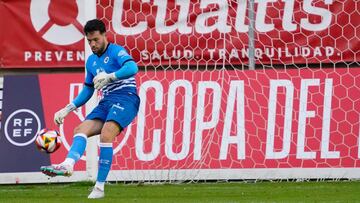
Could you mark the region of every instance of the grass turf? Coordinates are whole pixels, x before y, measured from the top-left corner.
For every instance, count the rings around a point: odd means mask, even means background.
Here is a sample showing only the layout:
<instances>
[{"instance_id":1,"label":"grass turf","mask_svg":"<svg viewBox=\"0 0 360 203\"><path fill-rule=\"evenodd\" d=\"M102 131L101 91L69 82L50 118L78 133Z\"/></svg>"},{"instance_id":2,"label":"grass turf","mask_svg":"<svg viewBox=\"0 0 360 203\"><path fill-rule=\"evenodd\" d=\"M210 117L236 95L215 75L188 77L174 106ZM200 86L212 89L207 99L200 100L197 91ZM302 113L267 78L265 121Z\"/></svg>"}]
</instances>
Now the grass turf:
<instances>
[{"instance_id":1,"label":"grass turf","mask_svg":"<svg viewBox=\"0 0 360 203\"><path fill-rule=\"evenodd\" d=\"M165 184L145 185L123 184L106 184L106 197L101 200L90 200L93 202L182 202L279 202L360 202L360 182L356 181L345 181L331 182L268 182L246 183L241 182L227 183ZM19 185L0 185L0 202L88 202L87 197L92 186L92 183L84 182L82 183L55 184Z\"/></svg>"}]
</instances>

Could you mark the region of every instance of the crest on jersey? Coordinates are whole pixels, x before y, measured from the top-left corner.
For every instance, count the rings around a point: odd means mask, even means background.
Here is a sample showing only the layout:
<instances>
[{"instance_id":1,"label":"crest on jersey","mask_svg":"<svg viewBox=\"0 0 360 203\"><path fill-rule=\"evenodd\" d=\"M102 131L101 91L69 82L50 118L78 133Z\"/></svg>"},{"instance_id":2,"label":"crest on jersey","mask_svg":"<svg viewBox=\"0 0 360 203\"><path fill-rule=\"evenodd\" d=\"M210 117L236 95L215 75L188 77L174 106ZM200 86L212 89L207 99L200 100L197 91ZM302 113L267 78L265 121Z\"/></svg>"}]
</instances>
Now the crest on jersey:
<instances>
[{"instance_id":1,"label":"crest on jersey","mask_svg":"<svg viewBox=\"0 0 360 203\"><path fill-rule=\"evenodd\" d=\"M107 55L104 59L104 63L106 64L107 62L108 64L109 58Z\"/></svg>"}]
</instances>

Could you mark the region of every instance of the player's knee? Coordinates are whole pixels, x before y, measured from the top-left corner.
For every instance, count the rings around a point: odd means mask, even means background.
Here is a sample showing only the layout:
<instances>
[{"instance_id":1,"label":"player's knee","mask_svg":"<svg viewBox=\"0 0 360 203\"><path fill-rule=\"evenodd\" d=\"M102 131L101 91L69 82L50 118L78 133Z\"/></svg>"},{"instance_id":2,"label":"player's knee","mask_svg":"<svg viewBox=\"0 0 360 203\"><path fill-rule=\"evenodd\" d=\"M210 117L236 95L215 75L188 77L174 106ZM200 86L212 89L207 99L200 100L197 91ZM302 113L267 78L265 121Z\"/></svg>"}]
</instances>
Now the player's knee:
<instances>
[{"instance_id":1,"label":"player's knee","mask_svg":"<svg viewBox=\"0 0 360 203\"><path fill-rule=\"evenodd\" d=\"M102 131L101 132L100 138L100 142L105 143L109 143L113 142L114 138L116 137L117 133L114 129L107 127L103 127Z\"/></svg>"},{"instance_id":2,"label":"player's knee","mask_svg":"<svg viewBox=\"0 0 360 203\"><path fill-rule=\"evenodd\" d=\"M100 137L100 142L103 143L112 143L114 139L113 137L108 135L109 134L101 134Z\"/></svg>"},{"instance_id":3,"label":"player's knee","mask_svg":"<svg viewBox=\"0 0 360 203\"><path fill-rule=\"evenodd\" d=\"M83 133L81 126L80 124L79 126L75 127L74 130L74 134Z\"/></svg>"}]
</instances>

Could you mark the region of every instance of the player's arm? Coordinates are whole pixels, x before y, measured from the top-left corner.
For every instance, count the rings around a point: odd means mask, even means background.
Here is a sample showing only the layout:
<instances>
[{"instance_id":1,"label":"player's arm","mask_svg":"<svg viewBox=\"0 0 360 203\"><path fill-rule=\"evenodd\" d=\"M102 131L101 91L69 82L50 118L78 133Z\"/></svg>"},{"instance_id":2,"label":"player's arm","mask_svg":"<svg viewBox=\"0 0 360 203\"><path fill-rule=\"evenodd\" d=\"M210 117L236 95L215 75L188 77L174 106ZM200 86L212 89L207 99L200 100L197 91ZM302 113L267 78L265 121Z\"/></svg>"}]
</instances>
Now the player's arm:
<instances>
[{"instance_id":1,"label":"player's arm","mask_svg":"<svg viewBox=\"0 0 360 203\"><path fill-rule=\"evenodd\" d=\"M125 79L133 76L138 72L138 68L136 63L132 60L129 60L124 63L119 70L110 74L109 74L112 81L118 80L121 79Z\"/></svg>"},{"instance_id":2,"label":"player's arm","mask_svg":"<svg viewBox=\"0 0 360 203\"><path fill-rule=\"evenodd\" d=\"M54 122L58 125L62 124L64 119L69 113L73 111L79 107L83 105L92 97L94 90L94 88L92 82L93 77L91 73L86 72L86 76L84 86L80 93L79 93L75 99L63 108L54 114Z\"/></svg>"},{"instance_id":3,"label":"player's arm","mask_svg":"<svg viewBox=\"0 0 360 203\"><path fill-rule=\"evenodd\" d=\"M92 96L94 92L94 88L92 84L84 83L84 86L82 90L78 95L72 102L76 108L77 108L85 104Z\"/></svg>"}]
</instances>

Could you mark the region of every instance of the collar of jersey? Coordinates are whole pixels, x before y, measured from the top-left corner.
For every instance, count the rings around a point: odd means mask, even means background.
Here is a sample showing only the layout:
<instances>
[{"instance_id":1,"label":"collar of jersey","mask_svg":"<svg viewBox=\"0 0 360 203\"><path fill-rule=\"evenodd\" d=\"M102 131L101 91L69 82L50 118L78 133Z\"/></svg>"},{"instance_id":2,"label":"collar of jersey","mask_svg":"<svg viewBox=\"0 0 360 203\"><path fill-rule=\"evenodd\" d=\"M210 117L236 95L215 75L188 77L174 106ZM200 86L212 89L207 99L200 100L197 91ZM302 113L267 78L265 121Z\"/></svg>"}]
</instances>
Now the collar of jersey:
<instances>
[{"instance_id":1,"label":"collar of jersey","mask_svg":"<svg viewBox=\"0 0 360 203\"><path fill-rule=\"evenodd\" d=\"M105 55L103 54L107 52L105 51L107 51L109 46L110 46L111 43L109 42L105 50L99 55L96 54L94 55L98 56L99 59L102 55Z\"/></svg>"}]
</instances>

